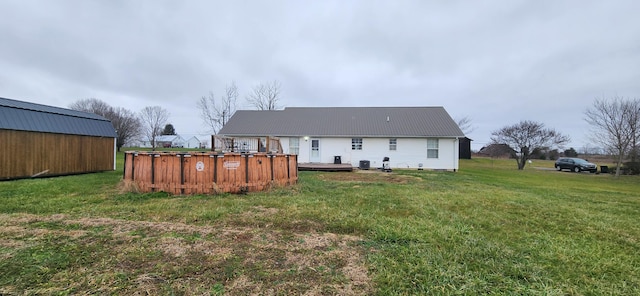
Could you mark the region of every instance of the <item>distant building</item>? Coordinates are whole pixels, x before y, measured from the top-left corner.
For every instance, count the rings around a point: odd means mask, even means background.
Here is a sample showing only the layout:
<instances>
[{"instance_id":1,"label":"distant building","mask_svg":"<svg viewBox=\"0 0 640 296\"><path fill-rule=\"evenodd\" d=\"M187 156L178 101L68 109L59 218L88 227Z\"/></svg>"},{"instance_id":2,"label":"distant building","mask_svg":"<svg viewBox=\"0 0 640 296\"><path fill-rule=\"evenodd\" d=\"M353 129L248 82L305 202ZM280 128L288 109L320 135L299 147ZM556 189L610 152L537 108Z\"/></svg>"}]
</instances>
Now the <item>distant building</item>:
<instances>
[{"instance_id":1,"label":"distant building","mask_svg":"<svg viewBox=\"0 0 640 296\"><path fill-rule=\"evenodd\" d=\"M177 135L158 135L155 140L156 143L155 147L160 148L183 148L186 141L181 136ZM144 139L139 142L137 146L144 148L150 148L152 147L151 143L149 139Z\"/></svg>"},{"instance_id":2,"label":"distant building","mask_svg":"<svg viewBox=\"0 0 640 296\"><path fill-rule=\"evenodd\" d=\"M490 144L490 145L483 147L476 153L480 156L499 158L510 158L516 156L516 151L510 147L506 144Z\"/></svg>"},{"instance_id":3,"label":"distant building","mask_svg":"<svg viewBox=\"0 0 640 296\"><path fill-rule=\"evenodd\" d=\"M473 140L467 137L464 137L459 139L459 159L471 159L472 152L471 151L471 141Z\"/></svg>"},{"instance_id":4,"label":"distant building","mask_svg":"<svg viewBox=\"0 0 640 296\"><path fill-rule=\"evenodd\" d=\"M185 142L185 148L190 148L207 149L211 147L211 135L208 135L201 134L197 135L194 135L189 137L184 135L182 136L187 139Z\"/></svg>"}]
</instances>

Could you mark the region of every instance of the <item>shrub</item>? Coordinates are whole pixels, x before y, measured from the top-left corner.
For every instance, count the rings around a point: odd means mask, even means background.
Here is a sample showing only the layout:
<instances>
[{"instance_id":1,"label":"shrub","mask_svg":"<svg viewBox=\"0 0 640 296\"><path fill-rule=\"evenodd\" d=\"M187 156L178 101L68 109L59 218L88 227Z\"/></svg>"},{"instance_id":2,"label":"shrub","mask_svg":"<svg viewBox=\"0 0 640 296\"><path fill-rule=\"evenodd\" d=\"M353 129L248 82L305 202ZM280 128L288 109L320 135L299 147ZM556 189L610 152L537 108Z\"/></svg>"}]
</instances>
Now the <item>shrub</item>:
<instances>
[{"instance_id":1,"label":"shrub","mask_svg":"<svg viewBox=\"0 0 640 296\"><path fill-rule=\"evenodd\" d=\"M564 155L567 157L577 157L578 155L577 151L573 148L572 147L564 151Z\"/></svg>"},{"instance_id":2,"label":"shrub","mask_svg":"<svg viewBox=\"0 0 640 296\"><path fill-rule=\"evenodd\" d=\"M548 156L549 160L557 160L559 156L559 153L557 149L552 149L554 150L549 151Z\"/></svg>"},{"instance_id":3,"label":"shrub","mask_svg":"<svg viewBox=\"0 0 640 296\"><path fill-rule=\"evenodd\" d=\"M628 175L636 175L640 174L640 162L636 162L627 162L623 163L622 172L623 174Z\"/></svg>"}]
</instances>

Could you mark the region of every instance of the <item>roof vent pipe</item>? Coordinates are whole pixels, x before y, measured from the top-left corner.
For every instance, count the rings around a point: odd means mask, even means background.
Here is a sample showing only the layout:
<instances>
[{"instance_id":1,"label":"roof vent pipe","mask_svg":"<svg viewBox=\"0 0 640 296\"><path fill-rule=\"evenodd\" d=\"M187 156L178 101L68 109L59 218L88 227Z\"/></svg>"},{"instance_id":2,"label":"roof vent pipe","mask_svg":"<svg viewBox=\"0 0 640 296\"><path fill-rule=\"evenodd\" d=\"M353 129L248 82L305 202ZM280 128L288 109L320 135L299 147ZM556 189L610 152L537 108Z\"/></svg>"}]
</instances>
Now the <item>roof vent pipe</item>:
<instances>
[{"instance_id":1,"label":"roof vent pipe","mask_svg":"<svg viewBox=\"0 0 640 296\"><path fill-rule=\"evenodd\" d=\"M388 116L387 115L386 121L389 122L390 121L390 117Z\"/></svg>"}]
</instances>

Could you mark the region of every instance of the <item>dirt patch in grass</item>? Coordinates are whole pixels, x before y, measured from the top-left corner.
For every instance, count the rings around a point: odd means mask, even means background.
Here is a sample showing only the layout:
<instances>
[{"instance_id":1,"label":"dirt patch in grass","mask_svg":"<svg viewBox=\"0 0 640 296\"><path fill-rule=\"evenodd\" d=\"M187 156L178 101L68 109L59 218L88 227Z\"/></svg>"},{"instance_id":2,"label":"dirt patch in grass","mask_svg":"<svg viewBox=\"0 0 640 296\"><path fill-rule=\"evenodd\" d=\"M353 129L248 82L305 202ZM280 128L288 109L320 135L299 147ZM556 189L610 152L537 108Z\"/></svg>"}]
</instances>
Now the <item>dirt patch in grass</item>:
<instances>
[{"instance_id":1,"label":"dirt patch in grass","mask_svg":"<svg viewBox=\"0 0 640 296\"><path fill-rule=\"evenodd\" d=\"M385 172L377 170L360 170L352 172L345 172L325 173L318 175L318 179L332 181L348 182L371 183L382 183L405 184L416 182L422 180L419 178L414 176L402 175L391 172Z\"/></svg>"},{"instance_id":2,"label":"dirt patch in grass","mask_svg":"<svg viewBox=\"0 0 640 296\"><path fill-rule=\"evenodd\" d=\"M359 237L331 233L297 232L295 227L288 229L268 227L241 227L143 221L132 221L107 218L72 218L64 215L44 216L22 214L18 215L0 215L0 258L20 264L14 255L33 246L37 250L47 249L68 251L69 262L59 264L66 268L51 271L50 278L40 286L32 284L28 286L10 285L4 287L2 293L29 293L70 291L75 294L96 293L139 294L209 294L242 295L253 294L276 295L282 294L315 295L359 295L373 293L373 287L363 256L365 251ZM261 207L239 215L246 219L262 215L275 215L279 210ZM42 265L50 259L43 259Z\"/></svg>"},{"instance_id":3,"label":"dirt patch in grass","mask_svg":"<svg viewBox=\"0 0 640 296\"><path fill-rule=\"evenodd\" d=\"M141 193L141 191L138 185L134 182L130 180L121 180L118 184L117 189L120 194L132 192L137 193Z\"/></svg>"}]
</instances>

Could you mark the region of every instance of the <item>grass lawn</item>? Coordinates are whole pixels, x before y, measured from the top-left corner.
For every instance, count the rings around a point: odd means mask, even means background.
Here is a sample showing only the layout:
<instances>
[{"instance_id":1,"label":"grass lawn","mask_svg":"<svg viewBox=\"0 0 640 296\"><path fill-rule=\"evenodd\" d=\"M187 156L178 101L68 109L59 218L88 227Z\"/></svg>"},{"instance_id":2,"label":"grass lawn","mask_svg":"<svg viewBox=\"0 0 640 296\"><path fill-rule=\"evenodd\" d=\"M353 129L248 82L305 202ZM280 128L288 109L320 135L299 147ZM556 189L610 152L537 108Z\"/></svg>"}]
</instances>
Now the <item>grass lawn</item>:
<instances>
[{"instance_id":1,"label":"grass lawn","mask_svg":"<svg viewBox=\"0 0 640 296\"><path fill-rule=\"evenodd\" d=\"M553 162L535 161L519 172L513 160L474 159L462 160L458 173L409 170L398 170L388 174L373 171L349 173L300 172L299 185L246 195L190 196L170 196L162 193L138 194L121 192L119 187L122 171L54 178L0 182L0 294L131 294L238 295L254 294L359 295L365 294L394 295L475 295L480 294L517 295L640 295L640 177L635 177L553 171Z\"/></svg>"}]
</instances>

